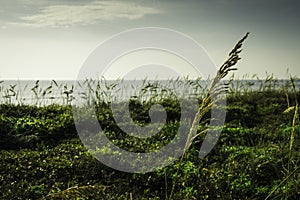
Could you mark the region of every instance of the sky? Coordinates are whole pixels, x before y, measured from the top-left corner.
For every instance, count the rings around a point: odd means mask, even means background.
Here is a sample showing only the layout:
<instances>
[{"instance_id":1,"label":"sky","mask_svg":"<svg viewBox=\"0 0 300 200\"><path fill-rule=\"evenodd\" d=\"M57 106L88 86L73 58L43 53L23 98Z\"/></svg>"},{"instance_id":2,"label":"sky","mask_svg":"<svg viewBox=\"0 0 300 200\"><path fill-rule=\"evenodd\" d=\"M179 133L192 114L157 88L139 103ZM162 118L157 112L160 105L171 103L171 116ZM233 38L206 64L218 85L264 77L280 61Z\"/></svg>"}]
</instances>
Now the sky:
<instances>
[{"instance_id":1,"label":"sky","mask_svg":"<svg viewBox=\"0 0 300 200\"><path fill-rule=\"evenodd\" d=\"M83 1L75 0L0 0L0 79L27 79L42 80L53 79L57 80L76 79L83 64L94 49L109 38L121 32L132 29L147 27L158 27L175 30L184 34L191 38L204 48L211 60L217 67L221 65L236 42L244 36L246 32L250 32L249 38L245 41L241 55L242 59L238 64L238 69L234 76L239 77L257 75L260 79L272 74L278 78L289 78L289 75L300 77L300 11L300 0L253 0L249 1L243 0L188 0L184 1L174 0L87 0ZM125 63L133 65L141 65L140 69L124 72L122 66L125 61L119 60L119 66L115 65L115 70L108 70L109 77L120 76L133 77L140 74L150 67L155 73L161 68L161 73L168 75L172 73L162 66L149 66L147 61L143 66L144 53L138 52L130 55ZM186 72L193 74L193 70L187 68L183 62L177 62L178 73ZM165 60L171 59L174 65L176 59L173 55L162 53L155 57L165 56ZM140 57L140 62L135 61Z\"/></svg>"}]
</instances>

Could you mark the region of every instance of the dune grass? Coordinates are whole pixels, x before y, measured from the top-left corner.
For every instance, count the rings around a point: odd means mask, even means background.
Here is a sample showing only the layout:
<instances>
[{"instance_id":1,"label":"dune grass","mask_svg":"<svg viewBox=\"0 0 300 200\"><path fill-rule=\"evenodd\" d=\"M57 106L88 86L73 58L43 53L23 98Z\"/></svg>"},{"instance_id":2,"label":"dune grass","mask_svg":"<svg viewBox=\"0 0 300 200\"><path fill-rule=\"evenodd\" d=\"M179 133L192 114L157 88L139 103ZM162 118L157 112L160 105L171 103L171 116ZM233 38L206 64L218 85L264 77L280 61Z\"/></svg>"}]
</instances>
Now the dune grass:
<instances>
[{"instance_id":1,"label":"dune grass","mask_svg":"<svg viewBox=\"0 0 300 200\"><path fill-rule=\"evenodd\" d=\"M200 110L191 129L192 138L183 157L171 165L152 172L141 174L131 174L111 169L95 159L90 151L85 148L78 137L73 118L71 105L74 98L74 87L52 81L49 86L42 88L37 80L32 87L24 86L32 91L32 100L29 106L22 95L23 88L20 92L15 84L4 88L4 83L0 81L0 95L2 95L0 107L0 199L298 199L300 195L300 175L299 171L300 161L299 87L298 78L292 78L283 84L272 76L258 82L260 84L253 89L254 81L230 80L225 84L220 84L221 80L228 74L239 59L240 47L246 36L238 44L230 54L228 59L222 67L210 87L199 86L199 80L190 80L189 84L193 86L195 91L204 90L206 95L198 96ZM168 114L166 124L158 135L150 139L142 140L128 137L119 129L113 119L109 104L113 99L111 90L118 87L116 83L94 82L87 80L78 86L83 88L96 86L95 90L82 93L80 97L88 102L94 97L107 100L96 103L97 117L107 135L117 145L130 151L151 151L161 147L176 134L180 112L177 101L171 98L169 92L156 94L151 88L156 85L152 82L144 81L144 86L149 85L147 92L154 92L156 98L142 99L136 93L136 98L131 99L131 117L138 123L145 124L149 122L148 108L154 103L162 103ZM212 95L220 94L227 90L226 118L221 137L212 152L206 158L198 158L199 150L207 129L207 122L210 118L209 110L214 102ZM53 95L54 91L59 91L60 104L54 104ZM107 90L97 90L97 85L104 85ZM82 119L88 117L83 114Z\"/></svg>"}]
</instances>

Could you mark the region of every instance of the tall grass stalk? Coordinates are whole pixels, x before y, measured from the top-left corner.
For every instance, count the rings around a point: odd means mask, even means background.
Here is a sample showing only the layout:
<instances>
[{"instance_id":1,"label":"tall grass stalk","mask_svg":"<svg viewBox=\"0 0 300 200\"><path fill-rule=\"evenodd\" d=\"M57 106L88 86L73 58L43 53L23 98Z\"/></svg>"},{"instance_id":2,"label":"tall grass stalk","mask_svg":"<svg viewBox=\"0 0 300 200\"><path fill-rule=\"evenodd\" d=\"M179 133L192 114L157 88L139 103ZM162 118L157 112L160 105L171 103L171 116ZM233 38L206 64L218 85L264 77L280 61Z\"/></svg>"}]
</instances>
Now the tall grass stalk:
<instances>
[{"instance_id":1,"label":"tall grass stalk","mask_svg":"<svg viewBox=\"0 0 300 200\"><path fill-rule=\"evenodd\" d=\"M192 125L188 134L188 138L185 146L183 155L181 156L177 170L177 175L182 164L184 156L195 138L204 133L207 132L207 129L198 134L197 135L197 130L200 122L204 115L209 112L210 109L221 99L216 97L220 94L225 93L228 89L227 84L221 84L221 80L225 77L232 71L237 70L237 68L233 68L241 58L239 56L242 50L241 49L243 43L249 35L248 31L245 36L237 43L229 54L228 58L226 60L221 66L217 72L201 104L198 109L193 121ZM171 191L168 199L173 199L174 190L177 180L174 180L173 182Z\"/></svg>"},{"instance_id":2,"label":"tall grass stalk","mask_svg":"<svg viewBox=\"0 0 300 200\"><path fill-rule=\"evenodd\" d=\"M296 166L291 173L291 164L295 162L293 162L292 152L295 135L295 130L297 119L299 119L298 113L299 109L299 104L297 99L296 82L296 78L294 78L290 76L290 80L292 87L292 93L294 96L295 101L295 105L294 106L290 106L290 104L288 94L288 90L286 90L286 96L288 107L284 112L284 113L288 113L292 111L294 111L293 115L291 131L289 145L289 158L287 170L287 175L279 184L275 186L267 196L265 199L266 200L270 198L280 187L281 186L293 175L297 172L296 171L300 168L300 166Z\"/></svg>"},{"instance_id":3,"label":"tall grass stalk","mask_svg":"<svg viewBox=\"0 0 300 200\"><path fill-rule=\"evenodd\" d=\"M299 106L297 98L297 94L295 82L295 79L291 77L290 80L291 80L293 92L295 100L295 106L293 106L294 108L294 113L292 123L292 127L290 139L290 153L292 150L295 134L295 131L296 121L298 118L298 112Z\"/></svg>"}]
</instances>

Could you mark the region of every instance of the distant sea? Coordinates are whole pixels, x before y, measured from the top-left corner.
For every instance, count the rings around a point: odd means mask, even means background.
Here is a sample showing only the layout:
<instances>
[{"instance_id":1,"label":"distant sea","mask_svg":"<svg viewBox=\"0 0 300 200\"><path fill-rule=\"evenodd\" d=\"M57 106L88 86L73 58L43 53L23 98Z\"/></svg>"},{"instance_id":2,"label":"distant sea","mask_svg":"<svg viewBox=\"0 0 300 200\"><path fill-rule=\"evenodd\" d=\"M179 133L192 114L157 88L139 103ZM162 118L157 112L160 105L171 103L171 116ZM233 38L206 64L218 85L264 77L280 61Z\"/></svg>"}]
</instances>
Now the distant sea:
<instances>
[{"instance_id":1,"label":"distant sea","mask_svg":"<svg viewBox=\"0 0 300 200\"><path fill-rule=\"evenodd\" d=\"M0 103L31 104L39 104L43 105L52 103L63 104L67 104L67 93L69 93L70 101L72 96L77 96L71 91L75 91L79 93L87 93L87 87L83 81L79 83L72 80L60 80L56 81L48 80L42 80L38 81L34 80L5 80L0 82ZM264 80L233 80L230 85L231 91L245 92L270 89L285 88L291 90L292 88L290 80L285 80L273 79L268 81ZM130 81L127 80L122 82L119 86L115 88L119 96L121 95L124 99L128 99L131 96L136 95L137 90L139 90L148 84L140 80ZM197 89L199 93L203 92L203 88L210 84L206 81L201 80L199 81L201 88ZM107 81L106 85L102 83L101 87L105 89L105 86L111 87L114 83L118 83L118 81ZM176 86L173 84L177 91L185 90L184 86ZM163 80L165 81L157 81L161 84L171 86L170 82ZM296 87L299 92L300 82L299 78L296 82ZM96 88L96 83L92 84L91 83L89 88ZM121 94L119 90L123 90Z\"/></svg>"}]
</instances>

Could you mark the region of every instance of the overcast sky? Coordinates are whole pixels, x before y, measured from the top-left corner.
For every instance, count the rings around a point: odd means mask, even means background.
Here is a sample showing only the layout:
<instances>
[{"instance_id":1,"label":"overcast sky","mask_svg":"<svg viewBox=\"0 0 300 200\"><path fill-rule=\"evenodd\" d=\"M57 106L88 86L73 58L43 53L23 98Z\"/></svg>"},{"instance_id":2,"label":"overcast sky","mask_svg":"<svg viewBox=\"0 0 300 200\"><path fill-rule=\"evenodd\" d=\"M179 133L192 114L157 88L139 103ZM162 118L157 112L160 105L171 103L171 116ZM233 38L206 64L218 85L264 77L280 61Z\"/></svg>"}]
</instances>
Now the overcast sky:
<instances>
[{"instance_id":1,"label":"overcast sky","mask_svg":"<svg viewBox=\"0 0 300 200\"><path fill-rule=\"evenodd\" d=\"M162 27L176 30L185 34L192 38L204 47L214 63L218 66L226 59L228 53L237 41L247 32L252 32L243 47L242 57L237 74L239 76L246 74L252 75L257 74L263 78L267 73L279 78L288 78L285 72L288 68L290 74L300 77L300 69L299 65L300 57L300 0L253 0L249 1L243 0L188 0L184 1L170 0L124 0L120 1L110 0L98 1L60 0L0 0L0 79L75 79L83 63L94 48L111 36L125 30L144 27Z\"/></svg>"}]
</instances>

